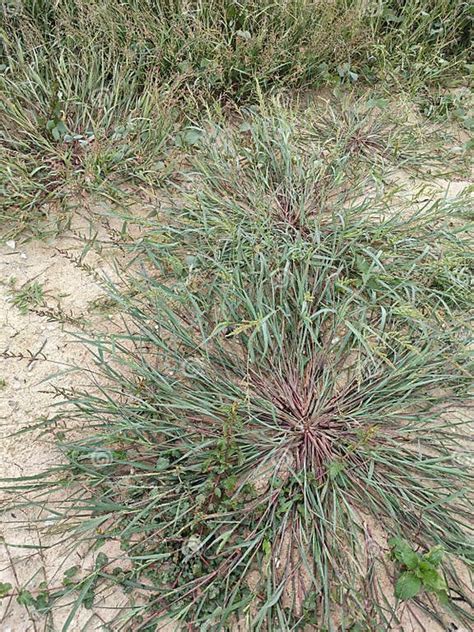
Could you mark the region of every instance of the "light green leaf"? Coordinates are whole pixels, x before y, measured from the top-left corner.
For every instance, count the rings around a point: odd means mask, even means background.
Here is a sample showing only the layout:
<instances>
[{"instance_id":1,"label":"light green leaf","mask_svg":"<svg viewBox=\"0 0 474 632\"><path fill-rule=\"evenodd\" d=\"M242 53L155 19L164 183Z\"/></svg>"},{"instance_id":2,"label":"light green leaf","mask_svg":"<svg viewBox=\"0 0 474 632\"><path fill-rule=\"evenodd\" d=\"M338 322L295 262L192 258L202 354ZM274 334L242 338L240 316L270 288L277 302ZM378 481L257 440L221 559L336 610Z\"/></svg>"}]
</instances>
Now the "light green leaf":
<instances>
[{"instance_id":1,"label":"light green leaf","mask_svg":"<svg viewBox=\"0 0 474 632\"><path fill-rule=\"evenodd\" d=\"M403 600L407 600L417 595L423 585L421 581L412 571L408 571L401 574L396 583L395 588L395 595L398 599Z\"/></svg>"},{"instance_id":2,"label":"light green leaf","mask_svg":"<svg viewBox=\"0 0 474 632\"><path fill-rule=\"evenodd\" d=\"M392 556L398 561L409 569L413 570L418 566L420 559L417 553L412 548L407 541L401 538L391 538L388 543L392 550Z\"/></svg>"},{"instance_id":3,"label":"light green leaf","mask_svg":"<svg viewBox=\"0 0 474 632\"><path fill-rule=\"evenodd\" d=\"M444 551L443 546L439 545L432 548L428 553L423 556L423 558L431 563L432 565L437 566L441 563L444 555Z\"/></svg>"}]
</instances>

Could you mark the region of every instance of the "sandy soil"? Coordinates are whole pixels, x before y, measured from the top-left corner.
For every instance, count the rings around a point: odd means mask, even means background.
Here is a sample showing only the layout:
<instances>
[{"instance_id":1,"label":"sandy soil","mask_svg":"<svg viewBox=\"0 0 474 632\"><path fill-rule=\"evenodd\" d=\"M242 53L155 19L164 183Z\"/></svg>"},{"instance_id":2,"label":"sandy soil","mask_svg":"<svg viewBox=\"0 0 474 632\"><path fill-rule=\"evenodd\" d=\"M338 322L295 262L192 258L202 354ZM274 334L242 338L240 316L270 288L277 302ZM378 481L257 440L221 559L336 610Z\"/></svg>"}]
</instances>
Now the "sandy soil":
<instances>
[{"instance_id":1,"label":"sandy soil","mask_svg":"<svg viewBox=\"0 0 474 632\"><path fill-rule=\"evenodd\" d=\"M77 374L71 371L72 365L91 366L91 357L87 350L74 336L83 329L97 331L109 329L109 318L96 309L97 301L106 296L98 275L114 276L114 263L124 268L130 258L117 246L117 235L121 227L121 221L109 218L107 205L96 205L93 210L86 208L74 218L71 228L59 236L45 242L31 241L25 243L10 241L0 247L0 445L0 479L38 474L57 461L58 456L46 433L17 434L22 430L34 424L41 418L52 414L59 399L52 386L68 388L77 380ZM83 550L71 552L68 543L52 546L59 538L48 531L53 518L40 507L27 507L7 512L0 533L0 581L12 584L16 593L25 589L36 595L43 581L50 587L61 586L65 569L78 564L84 571L93 567L96 554ZM13 597L0 600L0 632L25 632L45 630L61 630L71 611L72 604L61 604L46 618L21 605ZM81 607L74 615L70 630L104 630L128 598L117 589L106 594L100 594L92 611ZM45 302L23 313L13 304L12 281L17 289L34 280L44 286ZM94 245L78 263L90 238L94 237ZM129 236L137 237L139 228L128 225ZM32 545L43 547L40 554L33 550ZM8 502L8 495L3 493L2 502Z\"/></svg>"},{"instance_id":2,"label":"sandy soil","mask_svg":"<svg viewBox=\"0 0 474 632\"><path fill-rule=\"evenodd\" d=\"M56 398L48 378L51 374L65 372L72 363L88 366L88 352L73 338L79 327L72 322L78 318L78 325L90 309L90 305L103 295L103 290L93 278L73 262L72 257L79 256L84 245L80 236L88 227L88 220L76 218L74 229L48 242L8 243L2 247L0 263L0 299L1 311L0 350L3 354L0 372L5 385L0 394L1 444L1 477L12 477L38 474L58 457L46 437L14 434L34 423L41 416L51 414ZM16 590L27 589L34 594L42 580L53 586L60 585L64 569L76 563L83 565L91 560L80 560L80 553L69 559L67 547L48 549L53 539L43 532L49 519L40 508L26 508L21 511L9 511L9 519L2 529L3 545L0 554L0 579L12 584ZM4 599L1 605L0 630L19 632L46 629L60 629L69 614L67 607L55 612L47 624L31 611L16 603L16 599ZM15 288L34 279L45 288L45 303L24 314L12 303L12 293L9 283L16 278ZM100 624L111 616L105 607L119 605L119 598L115 596L102 604L92 616L90 612L78 612L72 629L100 629ZM86 257L88 263L103 269L107 261L92 250ZM54 378L55 385L68 387L76 377L72 372ZM40 544L46 547L40 556L22 545ZM15 521L31 520L31 529L19 529ZM69 322L63 324L54 318L56 311L66 314Z\"/></svg>"},{"instance_id":3,"label":"sandy soil","mask_svg":"<svg viewBox=\"0 0 474 632\"><path fill-rule=\"evenodd\" d=\"M60 235L47 241L10 242L0 247L0 377L5 383L0 389L0 477L5 478L37 474L58 458L46 435L15 434L33 424L41 417L50 415L57 400L49 379L52 373L54 385L67 387L77 379L76 374L64 372L72 363L87 367L91 360L86 349L73 338L80 329L85 318L94 330L108 329L108 317L93 310L94 302L106 295L95 275L85 270L85 263L98 273L112 273L114 260L124 267L128 257L117 247L117 234L121 227L106 220L107 205L102 205L75 216L72 227ZM71 554L67 543L50 548L57 537L48 533L48 522L51 518L39 507L27 507L22 510L10 510L0 533L0 581L12 583L15 591L28 588L33 594L44 580L50 586L60 585L65 569L76 564L89 569L94 563L94 554L79 550ZM56 608L46 619L20 604L12 597L0 601L0 632L60 631L73 607L66 603ZM106 625L129 599L117 589L101 596L92 611L81 608L74 614L70 629L74 632L113 629ZM10 282L14 277L17 288L34 279L43 285L45 292L45 304L23 314L13 303ZM440 180L435 184L441 190L447 190L450 197L460 194L470 182L449 182ZM97 230L94 244L82 260L82 267L77 264L85 245ZM407 623L403 630L421 630L417 623ZM176 625L170 624L161 628L170 632L178 629ZM38 544L43 547L39 553L27 547ZM129 227L133 237L138 237L138 227ZM67 322L58 322L57 314L65 314ZM23 523L29 521L29 529L19 528L18 523Z\"/></svg>"}]
</instances>

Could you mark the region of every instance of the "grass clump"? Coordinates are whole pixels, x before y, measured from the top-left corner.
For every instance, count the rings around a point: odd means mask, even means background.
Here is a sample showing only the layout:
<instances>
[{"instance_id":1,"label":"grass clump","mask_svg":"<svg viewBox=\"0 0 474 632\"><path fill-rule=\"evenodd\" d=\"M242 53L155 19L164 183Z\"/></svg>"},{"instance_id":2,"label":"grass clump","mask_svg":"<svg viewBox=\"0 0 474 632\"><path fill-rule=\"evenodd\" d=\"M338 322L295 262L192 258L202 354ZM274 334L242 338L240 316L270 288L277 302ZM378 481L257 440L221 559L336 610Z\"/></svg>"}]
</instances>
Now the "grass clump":
<instances>
[{"instance_id":1,"label":"grass clump","mask_svg":"<svg viewBox=\"0 0 474 632\"><path fill-rule=\"evenodd\" d=\"M0 217L5 221L6 235L13 235L25 228L41 233L42 219L49 209L60 208L77 192L88 192L116 196L118 186L162 181L168 177L172 146L170 136L176 117L172 107L166 104L166 97L144 88L138 96L128 90L135 79L124 69L112 71L112 85L105 84L103 75L95 75L96 68L89 69L92 76L70 75L71 66L66 64L60 69L54 69L54 81L44 70L51 51L35 47L27 61L17 47L18 58L12 57L1 79L5 98L2 109L6 137L2 152L3 197Z\"/></svg>"},{"instance_id":2,"label":"grass clump","mask_svg":"<svg viewBox=\"0 0 474 632\"><path fill-rule=\"evenodd\" d=\"M12 302L22 314L26 314L31 310L44 304L45 296L44 287L37 281L32 281L24 284L19 288L15 288L15 283L11 283L12 297Z\"/></svg>"},{"instance_id":3,"label":"grass clump","mask_svg":"<svg viewBox=\"0 0 474 632\"><path fill-rule=\"evenodd\" d=\"M150 224L143 242L146 253L165 274L171 274L190 287L197 284L211 305L211 278L224 280L240 260L251 259L258 253L271 259L276 256L282 244L287 244L289 260L296 260L317 245L326 256L338 256L341 273L337 282L339 291L356 291L368 301L379 301L383 308L389 300L392 307L407 316L411 313L413 322L436 319L438 323L447 323L453 318L459 318L472 302L469 206L466 196L455 200L427 199L423 188L407 199L384 193L370 183L379 183L402 156L416 171L424 159L416 154L411 133L405 143L403 134L377 133L377 142L383 144L382 157L361 149L349 154L345 151L348 136L339 141L323 123L325 116L308 109L301 118L298 112L277 107L249 113L234 126L209 124L194 127L195 145L189 168L173 191L179 203L170 205L163 225ZM370 168L373 178L366 178Z\"/></svg>"},{"instance_id":4,"label":"grass clump","mask_svg":"<svg viewBox=\"0 0 474 632\"><path fill-rule=\"evenodd\" d=\"M31 484L41 498L42 490L67 490L67 502L53 506L60 528L75 527L99 546L108 539L118 540L134 567L120 575L124 585L147 591L149 602L132 610L133 620L143 631L169 615L195 627L205 624L224 630L237 621L251 629L290 630L306 624L330 630L369 626L384 629L402 616L398 600L386 591L401 573L390 561L388 537L402 538L423 555L435 545L447 553L442 568L443 596L420 589L408 604L409 613L422 607L435 622L446 615L467 623L469 597L458 568L469 558L466 528L471 514L466 491L468 472L455 457L461 450L462 422L450 415L465 405L469 379L461 329L445 331L433 322L424 329L392 308L388 291L372 298L343 283L344 238L336 221L318 245L307 241L294 258L294 244L283 243L271 258L262 253L235 258L213 285L211 303L199 290L177 293L154 279L146 279L143 301L115 296L129 315L128 333L93 343L100 385L98 392L74 389L67 395L89 432L79 439L58 428L64 460L45 480ZM100 577L110 579L106 561Z\"/></svg>"}]
</instances>

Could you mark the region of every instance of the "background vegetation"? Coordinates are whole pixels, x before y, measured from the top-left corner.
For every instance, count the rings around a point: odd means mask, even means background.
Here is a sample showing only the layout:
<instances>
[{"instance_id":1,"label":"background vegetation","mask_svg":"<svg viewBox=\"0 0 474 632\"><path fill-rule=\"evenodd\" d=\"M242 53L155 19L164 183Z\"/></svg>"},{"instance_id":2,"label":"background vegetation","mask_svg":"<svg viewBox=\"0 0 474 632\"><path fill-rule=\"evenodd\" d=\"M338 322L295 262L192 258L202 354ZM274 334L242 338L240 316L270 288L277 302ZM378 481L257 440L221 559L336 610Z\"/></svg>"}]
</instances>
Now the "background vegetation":
<instances>
[{"instance_id":1,"label":"background vegetation","mask_svg":"<svg viewBox=\"0 0 474 632\"><path fill-rule=\"evenodd\" d=\"M187 115L196 116L205 102L217 101L231 109L233 103L253 103L265 92L363 83L413 91L444 81L462 81L469 73L471 15L468 2L445 0L328 0L290 0L285 2L216 0L202 2L133 0L129 2L26 0L4 0L2 18L1 83L4 138L2 156L3 209L0 218L9 222L9 229L34 228L51 204L67 209L66 193L72 189L102 190L119 195L115 185L124 181L155 183L168 177L176 143L176 124Z\"/></svg>"}]
</instances>

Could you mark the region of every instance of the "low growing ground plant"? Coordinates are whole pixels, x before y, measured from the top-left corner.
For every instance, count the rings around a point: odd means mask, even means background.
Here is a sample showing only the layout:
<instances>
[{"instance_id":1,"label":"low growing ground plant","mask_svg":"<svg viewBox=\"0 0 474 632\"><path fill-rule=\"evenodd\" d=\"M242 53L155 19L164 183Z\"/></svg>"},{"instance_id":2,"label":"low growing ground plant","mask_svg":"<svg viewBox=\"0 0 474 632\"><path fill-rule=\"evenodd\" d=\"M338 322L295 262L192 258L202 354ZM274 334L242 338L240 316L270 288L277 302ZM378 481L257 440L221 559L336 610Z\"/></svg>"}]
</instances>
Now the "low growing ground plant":
<instances>
[{"instance_id":1,"label":"low growing ground plant","mask_svg":"<svg viewBox=\"0 0 474 632\"><path fill-rule=\"evenodd\" d=\"M43 286L37 281L33 280L22 285L21 287L17 288L14 282L10 284L12 293L11 300L15 306L19 309L22 314L26 314L30 310L38 307L44 304L45 294Z\"/></svg>"},{"instance_id":2,"label":"low growing ground plant","mask_svg":"<svg viewBox=\"0 0 474 632\"><path fill-rule=\"evenodd\" d=\"M437 546L422 555L413 550L409 543L400 538L393 538L388 542L392 549L392 557L398 561L402 570L395 587L395 595L402 600L407 600L415 596L422 590L426 590L435 594L441 602L449 603L446 581L438 569L443 558L443 547Z\"/></svg>"}]
</instances>

